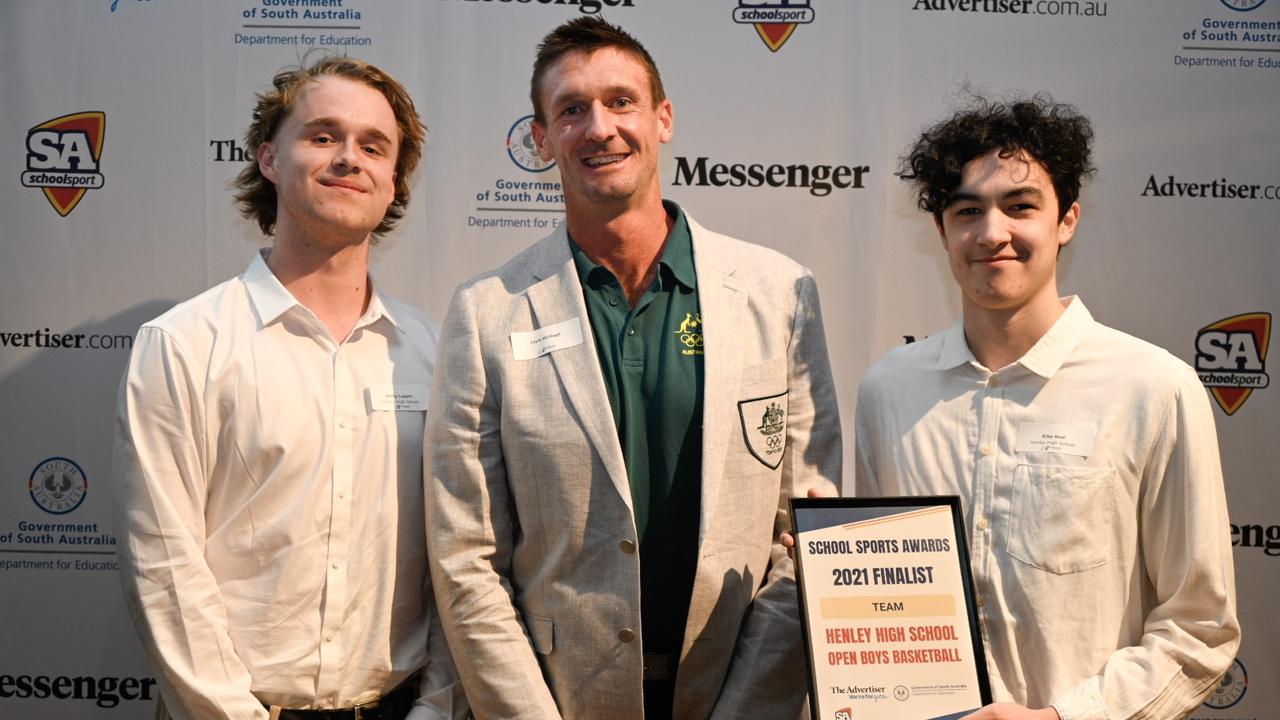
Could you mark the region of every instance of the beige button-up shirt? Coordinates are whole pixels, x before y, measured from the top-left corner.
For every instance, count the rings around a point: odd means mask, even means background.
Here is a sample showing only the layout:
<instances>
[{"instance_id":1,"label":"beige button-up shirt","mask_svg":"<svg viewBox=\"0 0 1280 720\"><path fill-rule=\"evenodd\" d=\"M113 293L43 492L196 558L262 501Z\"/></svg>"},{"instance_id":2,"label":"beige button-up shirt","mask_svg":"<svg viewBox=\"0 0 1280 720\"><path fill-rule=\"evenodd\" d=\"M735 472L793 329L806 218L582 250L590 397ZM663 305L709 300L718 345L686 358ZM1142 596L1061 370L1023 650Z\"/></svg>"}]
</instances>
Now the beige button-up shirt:
<instances>
[{"instance_id":1,"label":"beige button-up shirt","mask_svg":"<svg viewBox=\"0 0 1280 720\"><path fill-rule=\"evenodd\" d=\"M1175 718L1194 710L1230 663L1239 644L1229 527L1213 416L1204 388L1191 368L1161 349L1095 322L1081 300L1067 297L1065 314L1021 359L994 372L982 366L970 352L960 324L920 342L895 349L869 371L860 388L856 418L857 495L959 495L964 509L984 642L994 698L1040 708L1052 704L1065 720L1116 718Z\"/></svg>"},{"instance_id":2,"label":"beige button-up shirt","mask_svg":"<svg viewBox=\"0 0 1280 720\"><path fill-rule=\"evenodd\" d=\"M296 708L341 708L374 700L423 667L421 698L412 718L453 717L461 699L451 659L437 621L427 572L422 490L422 436L438 331L420 313L374 290L368 309L347 338L335 341L321 321L292 297L258 255L244 274L179 305L140 329L121 390L115 440L115 474L120 563L126 595L174 718L267 718L263 703Z\"/></svg>"}]
</instances>

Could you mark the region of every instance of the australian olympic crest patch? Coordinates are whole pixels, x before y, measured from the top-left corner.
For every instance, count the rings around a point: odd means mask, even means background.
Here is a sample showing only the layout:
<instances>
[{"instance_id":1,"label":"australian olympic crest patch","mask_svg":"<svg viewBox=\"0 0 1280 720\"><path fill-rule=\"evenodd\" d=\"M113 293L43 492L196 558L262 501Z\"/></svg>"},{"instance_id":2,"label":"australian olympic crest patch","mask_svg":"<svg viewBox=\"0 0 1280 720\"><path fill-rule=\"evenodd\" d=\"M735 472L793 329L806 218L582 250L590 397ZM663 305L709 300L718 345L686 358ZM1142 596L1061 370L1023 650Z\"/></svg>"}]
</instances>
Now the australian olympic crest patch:
<instances>
[{"instance_id":1,"label":"australian olympic crest patch","mask_svg":"<svg viewBox=\"0 0 1280 720\"><path fill-rule=\"evenodd\" d=\"M781 462L786 446L786 432L788 391L779 394L748 400L738 401L739 411L745 443L752 454L762 463L771 469L777 469Z\"/></svg>"}]
</instances>

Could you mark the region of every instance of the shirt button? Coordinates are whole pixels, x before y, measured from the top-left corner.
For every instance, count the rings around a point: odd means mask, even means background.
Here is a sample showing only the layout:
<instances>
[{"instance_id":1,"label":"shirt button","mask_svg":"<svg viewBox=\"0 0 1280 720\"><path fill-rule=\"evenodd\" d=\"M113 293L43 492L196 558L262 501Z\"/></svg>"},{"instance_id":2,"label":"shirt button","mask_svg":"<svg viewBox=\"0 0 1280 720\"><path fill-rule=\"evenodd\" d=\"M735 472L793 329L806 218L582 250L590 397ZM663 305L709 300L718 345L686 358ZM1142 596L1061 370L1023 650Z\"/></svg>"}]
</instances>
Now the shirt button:
<instances>
[{"instance_id":1,"label":"shirt button","mask_svg":"<svg viewBox=\"0 0 1280 720\"><path fill-rule=\"evenodd\" d=\"M333 563L332 564L332 568L336 570L339 569L339 563L335 562Z\"/></svg>"},{"instance_id":2,"label":"shirt button","mask_svg":"<svg viewBox=\"0 0 1280 720\"><path fill-rule=\"evenodd\" d=\"M976 523L977 528L980 530L986 530L989 526L988 521L984 518L979 518Z\"/></svg>"},{"instance_id":3,"label":"shirt button","mask_svg":"<svg viewBox=\"0 0 1280 720\"><path fill-rule=\"evenodd\" d=\"M988 381L988 387L994 388L1000 385L999 379L995 377L991 377Z\"/></svg>"},{"instance_id":4,"label":"shirt button","mask_svg":"<svg viewBox=\"0 0 1280 720\"><path fill-rule=\"evenodd\" d=\"M984 600L982 596L979 594L976 598L976 605L981 609L984 605Z\"/></svg>"},{"instance_id":5,"label":"shirt button","mask_svg":"<svg viewBox=\"0 0 1280 720\"><path fill-rule=\"evenodd\" d=\"M987 443L983 443L980 448L981 455L989 455L992 450L990 444Z\"/></svg>"},{"instance_id":6,"label":"shirt button","mask_svg":"<svg viewBox=\"0 0 1280 720\"><path fill-rule=\"evenodd\" d=\"M624 643L632 643L636 638L636 634L631 628L624 628L619 630L617 636L620 641Z\"/></svg>"},{"instance_id":7,"label":"shirt button","mask_svg":"<svg viewBox=\"0 0 1280 720\"><path fill-rule=\"evenodd\" d=\"M619 544L620 550L624 553L630 555L636 553L636 546L631 540L622 540Z\"/></svg>"},{"instance_id":8,"label":"shirt button","mask_svg":"<svg viewBox=\"0 0 1280 720\"><path fill-rule=\"evenodd\" d=\"M618 303L618 299L615 297L611 297L608 302L610 306L616 306Z\"/></svg>"},{"instance_id":9,"label":"shirt button","mask_svg":"<svg viewBox=\"0 0 1280 720\"><path fill-rule=\"evenodd\" d=\"M627 334L630 336L634 336L635 334L635 329L634 328L630 329L629 329Z\"/></svg>"},{"instance_id":10,"label":"shirt button","mask_svg":"<svg viewBox=\"0 0 1280 720\"><path fill-rule=\"evenodd\" d=\"M345 496L345 492L340 491L337 495L339 499L345 499L346 495Z\"/></svg>"}]
</instances>

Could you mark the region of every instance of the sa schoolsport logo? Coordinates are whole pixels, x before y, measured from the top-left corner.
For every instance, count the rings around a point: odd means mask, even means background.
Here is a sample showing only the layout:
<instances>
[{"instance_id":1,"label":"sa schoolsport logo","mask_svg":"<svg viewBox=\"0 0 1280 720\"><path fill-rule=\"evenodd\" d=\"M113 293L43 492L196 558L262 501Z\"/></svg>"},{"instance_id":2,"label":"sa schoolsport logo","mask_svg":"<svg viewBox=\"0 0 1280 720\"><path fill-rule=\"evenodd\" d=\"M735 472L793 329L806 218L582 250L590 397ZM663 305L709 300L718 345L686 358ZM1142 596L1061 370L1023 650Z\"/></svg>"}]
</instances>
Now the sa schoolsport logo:
<instances>
[{"instance_id":1,"label":"sa schoolsport logo","mask_svg":"<svg viewBox=\"0 0 1280 720\"><path fill-rule=\"evenodd\" d=\"M100 161L105 137L105 113L97 110L66 115L49 120L28 130L26 141L26 169L21 175L22 186L40 189L60 216L66 217L78 204L88 189L103 188L104 177L100 170Z\"/></svg>"},{"instance_id":2,"label":"sa schoolsport logo","mask_svg":"<svg viewBox=\"0 0 1280 720\"><path fill-rule=\"evenodd\" d=\"M777 52L789 39L798 25L812 23L815 16L814 10L810 7L810 0L738 0L738 5L733 12L733 18L736 23L753 25L761 39L772 52Z\"/></svg>"},{"instance_id":3,"label":"sa schoolsport logo","mask_svg":"<svg viewBox=\"0 0 1280 720\"><path fill-rule=\"evenodd\" d=\"M1254 312L1229 317L1206 326L1197 332L1195 367L1203 384L1209 389L1221 409L1228 415L1234 414L1244 403L1255 389L1263 389L1269 386L1269 378L1264 368L1269 342L1271 315L1265 312Z\"/></svg>"}]
</instances>

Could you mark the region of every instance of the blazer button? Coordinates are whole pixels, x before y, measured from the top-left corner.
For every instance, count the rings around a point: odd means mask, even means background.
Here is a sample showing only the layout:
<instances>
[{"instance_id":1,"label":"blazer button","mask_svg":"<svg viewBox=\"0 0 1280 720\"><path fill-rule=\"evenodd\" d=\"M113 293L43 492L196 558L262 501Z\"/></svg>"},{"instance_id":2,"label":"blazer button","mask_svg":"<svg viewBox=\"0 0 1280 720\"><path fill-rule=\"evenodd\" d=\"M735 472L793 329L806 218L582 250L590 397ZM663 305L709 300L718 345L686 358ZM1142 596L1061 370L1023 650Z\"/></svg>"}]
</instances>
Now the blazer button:
<instances>
[{"instance_id":1,"label":"blazer button","mask_svg":"<svg viewBox=\"0 0 1280 720\"><path fill-rule=\"evenodd\" d=\"M622 540L619 544L620 550L624 553L630 555L636 553L636 546L631 540Z\"/></svg>"},{"instance_id":2,"label":"blazer button","mask_svg":"<svg viewBox=\"0 0 1280 720\"><path fill-rule=\"evenodd\" d=\"M624 628L619 630L617 636L620 641L624 643L632 643L636 638L636 634L631 628Z\"/></svg>"}]
</instances>

